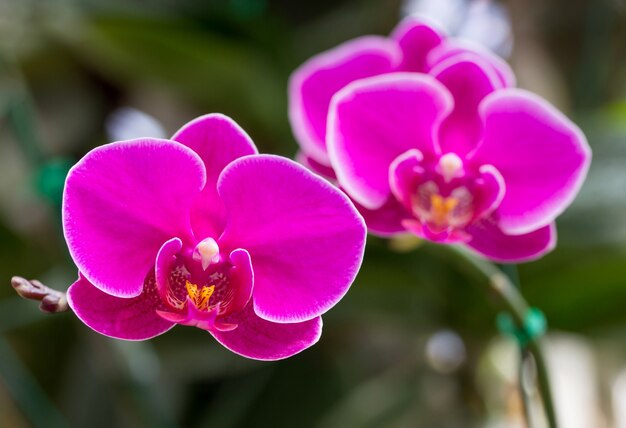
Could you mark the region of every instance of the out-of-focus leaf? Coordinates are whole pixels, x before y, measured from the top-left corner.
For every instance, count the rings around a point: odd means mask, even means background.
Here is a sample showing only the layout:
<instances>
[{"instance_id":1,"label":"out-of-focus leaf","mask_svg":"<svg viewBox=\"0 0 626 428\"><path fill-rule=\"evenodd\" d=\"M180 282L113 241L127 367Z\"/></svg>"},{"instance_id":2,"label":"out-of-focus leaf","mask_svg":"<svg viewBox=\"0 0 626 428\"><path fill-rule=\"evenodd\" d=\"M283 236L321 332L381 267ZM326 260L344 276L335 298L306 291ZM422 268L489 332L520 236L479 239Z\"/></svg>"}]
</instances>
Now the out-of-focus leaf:
<instances>
[{"instance_id":1,"label":"out-of-focus leaf","mask_svg":"<svg viewBox=\"0 0 626 428\"><path fill-rule=\"evenodd\" d=\"M210 427L233 428L240 426L246 414L257 400L261 399L260 395L273 373L271 367L266 368L249 374L244 377L238 377L219 384L216 389L214 397L211 404L202 409L198 409L202 417L197 425L199 427Z\"/></svg>"},{"instance_id":2,"label":"out-of-focus leaf","mask_svg":"<svg viewBox=\"0 0 626 428\"><path fill-rule=\"evenodd\" d=\"M27 325L34 322L42 320L44 314L40 311L36 303L17 297L12 297L0 300L0 333Z\"/></svg>"},{"instance_id":3,"label":"out-of-focus leaf","mask_svg":"<svg viewBox=\"0 0 626 428\"><path fill-rule=\"evenodd\" d=\"M272 135L288 136L286 116L286 90L285 83L267 57L250 46L229 38L204 30L185 21L112 17L101 17L90 22L82 38L75 41L74 48L101 72L123 84L140 83L167 84L185 96L209 109L229 114L244 125L252 124Z\"/></svg>"},{"instance_id":4,"label":"out-of-focus leaf","mask_svg":"<svg viewBox=\"0 0 626 428\"><path fill-rule=\"evenodd\" d=\"M69 426L66 420L52 402L15 353L8 342L0 334L0 379L6 386L14 399L34 427L48 427L52 426L61 428Z\"/></svg>"},{"instance_id":5,"label":"out-of-focus leaf","mask_svg":"<svg viewBox=\"0 0 626 428\"><path fill-rule=\"evenodd\" d=\"M338 402L322 420L319 426L323 428L360 427L369 427L380 426L393 421L412 400L417 388L415 384L416 380L416 374L410 364L393 368L376 377L367 381L360 385L356 385L344 399Z\"/></svg>"},{"instance_id":6,"label":"out-of-focus leaf","mask_svg":"<svg viewBox=\"0 0 626 428\"><path fill-rule=\"evenodd\" d=\"M523 292L530 303L542 309L547 317L549 328L590 331L598 328L624 322L624 314L623 303L626 299L626 251L605 250L597 250L591 254L585 251L572 252L555 255L553 260L547 259L523 271Z\"/></svg>"}]
</instances>

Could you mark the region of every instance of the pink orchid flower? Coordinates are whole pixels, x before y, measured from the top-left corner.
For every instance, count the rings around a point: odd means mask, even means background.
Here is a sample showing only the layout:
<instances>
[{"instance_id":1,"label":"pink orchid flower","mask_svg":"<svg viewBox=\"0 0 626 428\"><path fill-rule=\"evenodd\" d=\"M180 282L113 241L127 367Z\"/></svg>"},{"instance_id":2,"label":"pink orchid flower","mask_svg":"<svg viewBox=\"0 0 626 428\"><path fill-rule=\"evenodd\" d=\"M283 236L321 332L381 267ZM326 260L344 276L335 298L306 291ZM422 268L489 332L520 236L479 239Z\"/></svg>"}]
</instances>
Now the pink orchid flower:
<instances>
[{"instance_id":1,"label":"pink orchid flower","mask_svg":"<svg viewBox=\"0 0 626 428\"><path fill-rule=\"evenodd\" d=\"M296 163L280 157L258 154L253 142L237 124L225 116L214 114L201 117L187 124L169 140L146 138L112 143L93 149L68 174L63 203L63 228L70 252L81 276L68 290L68 302L78 317L92 329L107 336L129 340L144 340L161 334L178 324L193 326L206 330L232 352L254 359L273 360L289 357L316 343L321 335L321 316L346 294L362 262L366 230L362 219L346 195Z\"/></svg>"},{"instance_id":2,"label":"pink orchid flower","mask_svg":"<svg viewBox=\"0 0 626 428\"><path fill-rule=\"evenodd\" d=\"M346 44L311 60L293 74L291 90L292 124L302 147L301 160L318 173L335 180L357 204L372 232L384 236L407 232L435 242L463 244L493 261L519 262L537 259L555 247L556 239L554 221L573 200L583 182L590 163L591 153L584 136L578 127L544 100L528 92L512 88L514 77L507 65L494 56L443 38L434 29L413 19L401 23L390 39L364 38ZM387 67L372 67L380 63L387 52ZM333 76L339 76L342 85L332 84ZM381 48L374 54L374 43Z\"/></svg>"},{"instance_id":3,"label":"pink orchid flower","mask_svg":"<svg viewBox=\"0 0 626 428\"><path fill-rule=\"evenodd\" d=\"M290 80L289 91L289 116L293 131L301 147L301 159L321 167L320 172L324 172L324 167L331 167L326 138L328 113L332 97L346 85L356 80L394 72L414 72L430 74L442 82L455 98L455 111L447 121L445 133L455 133L449 138L461 138L469 142L479 131L480 123L476 107L486 92L515 85L515 77L509 66L500 58L479 45L448 38L432 26L413 16L402 21L388 38L379 36L365 36L344 43L307 61L294 72ZM487 82L475 88L473 81ZM463 129L457 130L455 125L463 124Z\"/></svg>"}]
</instances>

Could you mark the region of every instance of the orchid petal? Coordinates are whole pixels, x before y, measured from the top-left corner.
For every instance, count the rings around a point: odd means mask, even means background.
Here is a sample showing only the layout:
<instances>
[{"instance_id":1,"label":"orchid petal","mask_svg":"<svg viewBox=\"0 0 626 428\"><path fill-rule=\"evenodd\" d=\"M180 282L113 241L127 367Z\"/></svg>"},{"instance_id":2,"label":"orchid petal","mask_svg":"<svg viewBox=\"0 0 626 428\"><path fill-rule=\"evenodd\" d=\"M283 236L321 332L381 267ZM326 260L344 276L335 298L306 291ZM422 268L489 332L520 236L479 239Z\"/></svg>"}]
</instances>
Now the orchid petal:
<instances>
[{"instance_id":1,"label":"orchid petal","mask_svg":"<svg viewBox=\"0 0 626 428\"><path fill-rule=\"evenodd\" d=\"M294 134L305 152L321 164L330 165L326 149L325 139L329 104L333 95L347 84L355 80L394 71L401 61L402 53L396 43L383 37L373 36L366 36L346 42L333 49L311 58L294 72L289 83L289 116Z\"/></svg>"},{"instance_id":2,"label":"orchid petal","mask_svg":"<svg viewBox=\"0 0 626 428\"><path fill-rule=\"evenodd\" d=\"M452 97L442 84L429 76L416 73L393 73L354 82L339 92L333 99L329 115L328 139L330 156L340 184L355 201L369 209L380 208L390 196L389 177L389 167L397 156L416 147L427 159L432 158L440 151L435 137L439 124L453 108Z\"/></svg>"},{"instance_id":3,"label":"orchid petal","mask_svg":"<svg viewBox=\"0 0 626 428\"><path fill-rule=\"evenodd\" d=\"M307 155L302 151L299 151L296 155L295 160L299 163L318 175L331 181L336 183L336 176L334 171L332 167L324 165L316 161L311 157Z\"/></svg>"},{"instance_id":4,"label":"orchid petal","mask_svg":"<svg viewBox=\"0 0 626 428\"><path fill-rule=\"evenodd\" d=\"M303 322L286 324L270 322L261 318L255 314L251 303L243 310L227 318L226 322L236 324L238 328L228 331L212 331L211 333L217 341L231 351L248 358L270 361L283 359L292 356L317 343L321 335L322 329L322 319L318 317Z\"/></svg>"},{"instance_id":5,"label":"orchid petal","mask_svg":"<svg viewBox=\"0 0 626 428\"><path fill-rule=\"evenodd\" d=\"M404 208L392 198L391 198L381 207L372 211L353 201L358 211L363 217L366 223L369 232L382 237L394 235L403 232L404 228L401 223L406 216ZM296 160L301 164L322 177L327 179L332 182L336 182L336 177L333 169L320 164L310 157L306 156L303 152L299 152L296 156Z\"/></svg>"},{"instance_id":6,"label":"orchid petal","mask_svg":"<svg viewBox=\"0 0 626 428\"><path fill-rule=\"evenodd\" d=\"M363 217L367 226L369 232L376 236L387 237L396 235L405 231L405 229L402 222L408 217L407 212L403 206L398 201L393 198L389 198L383 206L374 210L370 210L356 203L354 204Z\"/></svg>"},{"instance_id":7,"label":"orchid petal","mask_svg":"<svg viewBox=\"0 0 626 428\"><path fill-rule=\"evenodd\" d=\"M479 168L480 175L474 183L473 194L474 192L474 213L475 217L486 217L492 213L500 204L506 193L506 185L504 179L497 169L491 165L484 165Z\"/></svg>"},{"instance_id":8,"label":"orchid petal","mask_svg":"<svg viewBox=\"0 0 626 428\"><path fill-rule=\"evenodd\" d=\"M391 39L396 40L403 52L403 59L399 69L403 71L420 72L424 73L428 71L427 57L430 51L441 43L443 39L442 33L436 29L431 24L427 24L423 19L413 17L409 17L400 22L391 35Z\"/></svg>"},{"instance_id":9,"label":"orchid petal","mask_svg":"<svg viewBox=\"0 0 626 428\"><path fill-rule=\"evenodd\" d=\"M172 264L175 259L175 255L179 253L183 246L182 241L177 238L173 238L166 242L165 242L157 254L155 265L155 279L158 291L163 301L167 298L167 293L171 286L169 282Z\"/></svg>"},{"instance_id":10,"label":"orchid petal","mask_svg":"<svg viewBox=\"0 0 626 428\"><path fill-rule=\"evenodd\" d=\"M554 249L556 245L556 229L554 223L529 233L521 235L506 235L491 218L486 220L474 223L466 228L466 232L472 236L466 245L482 255L496 262L509 263L520 263L535 260L543 256Z\"/></svg>"},{"instance_id":11,"label":"orchid petal","mask_svg":"<svg viewBox=\"0 0 626 428\"><path fill-rule=\"evenodd\" d=\"M254 300L255 312L266 320L280 322L299 322L317 317L335 305L347 291L355 277L362 260L366 232L363 220L347 197L324 179L316 176L300 165L284 158L268 155L259 155L236 160L224 170L218 184L218 191L225 204L229 221L220 242L220 248L245 248L250 254L254 270Z\"/></svg>"},{"instance_id":12,"label":"orchid petal","mask_svg":"<svg viewBox=\"0 0 626 428\"><path fill-rule=\"evenodd\" d=\"M497 211L500 226L507 234L524 234L550 224L573 201L585 178L591 159L591 153L585 138L578 127L543 99L526 91L511 89L506 89L490 95L481 106L485 119L485 139L470 159L476 164L491 164L501 173L506 185L506 193Z\"/></svg>"},{"instance_id":13,"label":"orchid petal","mask_svg":"<svg viewBox=\"0 0 626 428\"><path fill-rule=\"evenodd\" d=\"M95 286L106 293L119 297L134 297L141 293L145 276L154 265L156 255L163 243L176 235L184 241L193 239L189 216L191 203L205 184L205 171L201 159L190 149L173 141L150 139L138 139L104 145L91 151L71 169L67 178L63 202L63 221L65 237L73 259L84 276Z\"/></svg>"},{"instance_id":14,"label":"orchid petal","mask_svg":"<svg viewBox=\"0 0 626 428\"><path fill-rule=\"evenodd\" d=\"M463 243L468 241L470 237L464 230L458 229L453 229L438 231L431 230L427 225L423 225L417 220L408 219L403 222L406 229L418 237L422 239L444 244L448 244Z\"/></svg>"},{"instance_id":15,"label":"orchid petal","mask_svg":"<svg viewBox=\"0 0 626 428\"><path fill-rule=\"evenodd\" d=\"M235 312L243 309L250 300L252 296L254 287L254 273L250 255L247 250L239 248L231 252L229 256L230 262L232 266L229 273L230 279L230 286L235 289L235 293L233 299L229 304L227 310L229 312Z\"/></svg>"},{"instance_id":16,"label":"orchid petal","mask_svg":"<svg viewBox=\"0 0 626 428\"><path fill-rule=\"evenodd\" d=\"M507 62L486 48L477 43L473 43L468 40L463 40L447 39L435 48L429 53L428 60L429 65L434 68L439 64L452 58L458 55L463 55L469 53L477 55L490 65L492 69L498 77L503 87L514 87L516 84L516 79L514 74Z\"/></svg>"},{"instance_id":17,"label":"orchid petal","mask_svg":"<svg viewBox=\"0 0 626 428\"><path fill-rule=\"evenodd\" d=\"M216 186L219 175L228 164L239 157L256 154L257 150L253 142L243 129L229 117L217 113L202 116L184 125L172 138L195 151L203 161L205 166L207 179L205 187L195 200L191 212L191 220L194 231L199 238L210 237L217 237L223 230L225 221L223 204L217 194Z\"/></svg>"},{"instance_id":18,"label":"orchid petal","mask_svg":"<svg viewBox=\"0 0 626 428\"><path fill-rule=\"evenodd\" d=\"M479 104L489 94L502 87L498 77L487 62L475 54L467 53L457 55L445 61L441 62L431 70L431 74L444 84L451 93L454 99L454 111L442 122L439 134L440 145L443 153L453 152L462 157L474 149L481 140L483 132L483 122L479 112Z\"/></svg>"},{"instance_id":19,"label":"orchid petal","mask_svg":"<svg viewBox=\"0 0 626 428\"><path fill-rule=\"evenodd\" d=\"M67 293L68 303L78 318L89 327L99 333L114 338L128 340L144 340L160 335L173 327L174 323L164 320L156 312L157 307L154 303L161 301L155 286L136 297L128 298L115 297L105 293L94 286L87 279L80 275L79 279L70 286Z\"/></svg>"},{"instance_id":20,"label":"orchid petal","mask_svg":"<svg viewBox=\"0 0 626 428\"><path fill-rule=\"evenodd\" d=\"M393 198L389 198L387 202L382 207L372 210L368 209L354 201L353 202L358 211L363 216L369 232L375 235L383 237L390 236L403 232L404 228L401 223L406 216L406 212L401 205L396 202ZM296 156L296 160L301 164L322 177L327 179L332 182L336 182L336 177L333 169L320 164L311 158L307 156L301 151Z\"/></svg>"},{"instance_id":21,"label":"orchid petal","mask_svg":"<svg viewBox=\"0 0 626 428\"><path fill-rule=\"evenodd\" d=\"M406 152L398 156L391 164L389 170L389 180L390 188L396 200L400 202L408 212L412 212L413 199L415 192L419 185L423 183L424 179L425 171L422 163L424 156L418 149L411 149Z\"/></svg>"}]
</instances>

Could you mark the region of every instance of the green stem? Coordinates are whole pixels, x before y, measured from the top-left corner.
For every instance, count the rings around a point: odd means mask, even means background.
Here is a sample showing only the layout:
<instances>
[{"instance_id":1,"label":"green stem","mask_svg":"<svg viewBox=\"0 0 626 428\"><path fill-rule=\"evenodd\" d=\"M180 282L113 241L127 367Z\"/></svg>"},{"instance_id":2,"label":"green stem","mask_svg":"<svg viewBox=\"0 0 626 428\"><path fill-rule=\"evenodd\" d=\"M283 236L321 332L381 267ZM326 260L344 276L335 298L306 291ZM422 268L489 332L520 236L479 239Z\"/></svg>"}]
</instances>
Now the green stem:
<instances>
[{"instance_id":1,"label":"green stem","mask_svg":"<svg viewBox=\"0 0 626 428\"><path fill-rule=\"evenodd\" d=\"M528 364L532 358L526 346L520 346L518 372L518 384L520 397L523 405L524 415L527 427L531 428L535 426L534 421L533 413L531 409L532 403L532 399L527 382L527 374ZM507 276L512 284L519 290L521 284L517 265L513 264L497 264L498 268Z\"/></svg>"},{"instance_id":2,"label":"green stem","mask_svg":"<svg viewBox=\"0 0 626 428\"><path fill-rule=\"evenodd\" d=\"M475 269L488 279L488 283L493 291L499 296L507 311L512 317L517 327L522 328L525 323L525 317L529 310L529 306L512 280L497 267L491 263L478 258L466 251L453 247L459 255ZM537 385L543 401L543 405L549 428L558 428L553 402L547 367L545 361L542 348L538 338L530 338L527 345L523 351L527 350L535 361L537 372Z\"/></svg>"},{"instance_id":3,"label":"green stem","mask_svg":"<svg viewBox=\"0 0 626 428\"><path fill-rule=\"evenodd\" d=\"M531 357L526 349L520 349L519 358L520 358L519 362L518 379L520 395L523 404L524 416L526 423L527 427L533 427L533 415L531 411L532 399L530 395L526 384L525 383L527 372L526 374L527 362Z\"/></svg>"},{"instance_id":4,"label":"green stem","mask_svg":"<svg viewBox=\"0 0 626 428\"><path fill-rule=\"evenodd\" d=\"M509 279L514 285L518 290L520 287L520 280L518 270L516 264L497 264L498 268L505 274L506 274Z\"/></svg>"},{"instance_id":5,"label":"green stem","mask_svg":"<svg viewBox=\"0 0 626 428\"><path fill-rule=\"evenodd\" d=\"M537 373L537 378L539 390L542 398L546 415L550 428L557 428L557 423L549 380L547 367L541 346L537 340L534 340L529 343L528 348L535 362Z\"/></svg>"}]
</instances>

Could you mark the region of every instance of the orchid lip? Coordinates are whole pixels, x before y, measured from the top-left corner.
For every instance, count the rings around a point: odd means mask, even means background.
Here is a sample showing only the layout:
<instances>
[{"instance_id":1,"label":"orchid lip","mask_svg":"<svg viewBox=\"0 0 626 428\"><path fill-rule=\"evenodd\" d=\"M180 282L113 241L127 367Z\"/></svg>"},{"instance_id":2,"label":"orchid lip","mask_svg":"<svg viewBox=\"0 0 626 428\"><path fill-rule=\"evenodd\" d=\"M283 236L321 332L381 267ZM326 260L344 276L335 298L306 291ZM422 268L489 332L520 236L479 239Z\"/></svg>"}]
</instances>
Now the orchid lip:
<instances>
[{"instance_id":1,"label":"orchid lip","mask_svg":"<svg viewBox=\"0 0 626 428\"><path fill-rule=\"evenodd\" d=\"M228 256L221 256L217 242L212 238L204 238L192 250L183 248L177 253L171 255L169 260L160 268L157 283L162 302L156 313L163 319L183 325L194 326L210 331L229 331L236 328L237 324L225 320L229 315L237 313L247 305L252 295L252 272L248 253L242 249L235 250Z\"/></svg>"},{"instance_id":2,"label":"orchid lip","mask_svg":"<svg viewBox=\"0 0 626 428\"><path fill-rule=\"evenodd\" d=\"M473 165L466 165L457 153L447 153L434 160L425 159L415 151L408 151L397 158L393 163L390 170L390 187L394 196L404 208L409 216L403 224L405 228L424 238L440 242L467 241L467 235L464 231L466 227L490 214L500 202L504 189L497 170L492 166L481 166L477 168Z\"/></svg>"}]
</instances>

